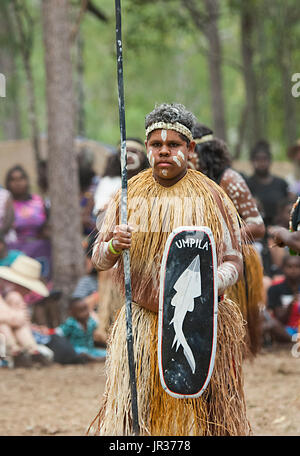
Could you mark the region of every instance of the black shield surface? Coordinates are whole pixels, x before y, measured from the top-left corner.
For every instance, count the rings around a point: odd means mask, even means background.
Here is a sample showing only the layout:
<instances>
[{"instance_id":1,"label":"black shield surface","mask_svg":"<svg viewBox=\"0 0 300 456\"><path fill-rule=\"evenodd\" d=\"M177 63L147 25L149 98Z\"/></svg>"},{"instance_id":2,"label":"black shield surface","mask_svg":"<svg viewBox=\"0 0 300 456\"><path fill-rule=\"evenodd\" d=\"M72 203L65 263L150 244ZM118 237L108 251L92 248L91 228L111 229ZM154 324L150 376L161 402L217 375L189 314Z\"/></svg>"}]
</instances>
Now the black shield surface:
<instances>
[{"instance_id":1,"label":"black shield surface","mask_svg":"<svg viewBox=\"0 0 300 456\"><path fill-rule=\"evenodd\" d=\"M206 227L179 227L170 234L166 245L161 267L160 299L158 339L158 359L161 383L166 392L175 397L197 397L201 395L208 383L213 369L215 353L217 324L217 285L216 274L217 268L214 239L210 230Z\"/></svg>"}]
</instances>

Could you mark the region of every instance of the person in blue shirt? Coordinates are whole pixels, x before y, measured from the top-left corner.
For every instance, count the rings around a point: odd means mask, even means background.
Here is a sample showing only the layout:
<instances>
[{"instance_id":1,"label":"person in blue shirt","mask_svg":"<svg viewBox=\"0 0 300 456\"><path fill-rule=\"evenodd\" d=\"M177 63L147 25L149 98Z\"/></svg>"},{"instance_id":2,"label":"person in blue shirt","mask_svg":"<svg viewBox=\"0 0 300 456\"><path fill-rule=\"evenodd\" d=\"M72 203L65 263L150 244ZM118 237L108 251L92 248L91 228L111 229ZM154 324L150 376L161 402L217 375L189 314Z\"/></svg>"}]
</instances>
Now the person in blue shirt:
<instances>
[{"instance_id":1,"label":"person in blue shirt","mask_svg":"<svg viewBox=\"0 0 300 456\"><path fill-rule=\"evenodd\" d=\"M76 298L71 298L70 305L70 316L56 329L56 333L65 337L69 340L77 353L85 353L90 361L103 361L106 355L106 351L107 350L95 347L93 334L98 325L95 319L91 317L88 304L84 299Z\"/></svg>"}]
</instances>

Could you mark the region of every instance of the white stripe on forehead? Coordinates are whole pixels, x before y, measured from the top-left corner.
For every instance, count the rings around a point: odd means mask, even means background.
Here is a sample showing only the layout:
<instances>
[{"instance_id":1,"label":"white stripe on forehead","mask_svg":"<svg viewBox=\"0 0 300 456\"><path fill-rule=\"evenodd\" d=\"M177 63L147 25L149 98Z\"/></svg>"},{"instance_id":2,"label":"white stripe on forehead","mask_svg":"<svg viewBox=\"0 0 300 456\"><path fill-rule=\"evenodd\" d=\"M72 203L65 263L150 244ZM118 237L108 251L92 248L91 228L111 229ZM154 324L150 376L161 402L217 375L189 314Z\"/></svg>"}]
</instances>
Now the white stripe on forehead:
<instances>
[{"instance_id":1,"label":"white stripe on forehead","mask_svg":"<svg viewBox=\"0 0 300 456\"><path fill-rule=\"evenodd\" d=\"M161 133L161 137L163 141L165 141L167 137L167 130L163 129L162 129Z\"/></svg>"}]
</instances>

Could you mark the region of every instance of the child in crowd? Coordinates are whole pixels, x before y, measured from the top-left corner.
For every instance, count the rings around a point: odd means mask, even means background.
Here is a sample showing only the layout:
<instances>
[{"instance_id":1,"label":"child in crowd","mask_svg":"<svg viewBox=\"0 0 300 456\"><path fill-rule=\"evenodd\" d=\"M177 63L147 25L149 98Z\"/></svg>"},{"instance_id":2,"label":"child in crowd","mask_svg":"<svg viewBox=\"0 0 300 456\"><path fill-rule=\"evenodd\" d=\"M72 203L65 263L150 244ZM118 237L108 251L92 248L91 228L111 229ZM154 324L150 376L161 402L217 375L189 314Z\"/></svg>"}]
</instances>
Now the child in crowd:
<instances>
[{"instance_id":1,"label":"child in crowd","mask_svg":"<svg viewBox=\"0 0 300 456\"><path fill-rule=\"evenodd\" d=\"M268 291L267 310L265 325L265 331L271 334L272 339L279 342L291 342L294 340L293 336L298 333L300 321L300 256L296 256L286 255L283 260L281 268L284 276L284 279L280 282L270 287Z\"/></svg>"},{"instance_id":2,"label":"child in crowd","mask_svg":"<svg viewBox=\"0 0 300 456\"><path fill-rule=\"evenodd\" d=\"M44 365L50 364L52 352L39 345L35 340L32 333L30 325L30 319L24 297L30 291L34 291L45 297L49 295L49 291L40 279L41 271L41 264L37 261L24 255L19 255L10 266L0 266L0 334L5 343L8 357L10 358L14 367L28 367L32 366L34 362Z\"/></svg>"},{"instance_id":3,"label":"child in crowd","mask_svg":"<svg viewBox=\"0 0 300 456\"><path fill-rule=\"evenodd\" d=\"M91 317L90 313L89 306L85 299L75 297L70 300L70 312L71 316L62 324L56 329L56 333L66 337L71 343L77 353L84 353L89 361L104 361L106 354L106 350L95 347L93 335L98 324L95 319Z\"/></svg>"}]
</instances>

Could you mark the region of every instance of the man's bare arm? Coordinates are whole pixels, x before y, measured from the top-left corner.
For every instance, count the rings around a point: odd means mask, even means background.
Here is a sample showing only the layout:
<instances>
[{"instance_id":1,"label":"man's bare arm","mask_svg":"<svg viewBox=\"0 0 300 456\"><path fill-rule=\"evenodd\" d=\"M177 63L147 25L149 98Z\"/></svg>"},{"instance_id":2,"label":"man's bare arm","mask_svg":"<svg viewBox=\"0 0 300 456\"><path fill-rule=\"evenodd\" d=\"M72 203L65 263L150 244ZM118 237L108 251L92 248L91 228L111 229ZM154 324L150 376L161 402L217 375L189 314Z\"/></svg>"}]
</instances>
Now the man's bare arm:
<instances>
[{"instance_id":1,"label":"man's bare arm","mask_svg":"<svg viewBox=\"0 0 300 456\"><path fill-rule=\"evenodd\" d=\"M114 230L112 234L108 236L105 240L101 241L96 241L93 251L92 260L94 266L99 270L107 270L113 267L118 260L120 255L124 249L129 249L131 245L132 228L127 225L117 225Z\"/></svg>"}]
</instances>

